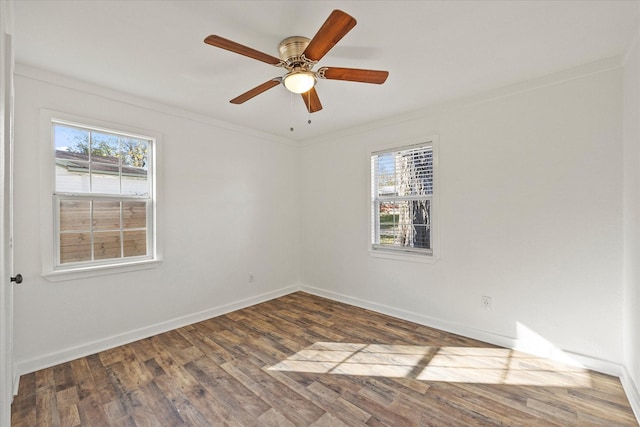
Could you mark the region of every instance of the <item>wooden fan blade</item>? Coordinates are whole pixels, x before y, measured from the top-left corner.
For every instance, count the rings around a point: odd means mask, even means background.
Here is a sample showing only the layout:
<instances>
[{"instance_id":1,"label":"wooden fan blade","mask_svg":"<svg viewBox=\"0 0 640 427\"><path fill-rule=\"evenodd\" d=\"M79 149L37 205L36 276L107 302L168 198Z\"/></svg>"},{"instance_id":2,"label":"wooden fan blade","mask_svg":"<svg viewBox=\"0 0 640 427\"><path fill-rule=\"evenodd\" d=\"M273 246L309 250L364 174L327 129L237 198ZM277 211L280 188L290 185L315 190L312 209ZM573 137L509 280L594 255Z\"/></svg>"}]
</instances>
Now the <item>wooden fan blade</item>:
<instances>
[{"instance_id":1,"label":"wooden fan blade","mask_svg":"<svg viewBox=\"0 0 640 427\"><path fill-rule=\"evenodd\" d=\"M272 79L254 88L231 100L230 99L230 103L237 104L241 104L258 95L280 84L280 81L277 79Z\"/></svg>"},{"instance_id":2,"label":"wooden fan blade","mask_svg":"<svg viewBox=\"0 0 640 427\"><path fill-rule=\"evenodd\" d=\"M216 35L211 35L205 38L204 42L210 45L243 55L272 65L277 65L281 62L280 59L275 57L240 44Z\"/></svg>"},{"instance_id":3,"label":"wooden fan blade","mask_svg":"<svg viewBox=\"0 0 640 427\"><path fill-rule=\"evenodd\" d=\"M372 70L347 68L335 67L323 67L317 72L326 79L351 81L358 82L378 84L381 84L385 82L389 73L388 71Z\"/></svg>"},{"instance_id":4,"label":"wooden fan blade","mask_svg":"<svg viewBox=\"0 0 640 427\"><path fill-rule=\"evenodd\" d=\"M307 46L303 54L308 59L314 61L318 61L342 38L355 26L357 22L354 18L342 11L336 9L330 15Z\"/></svg>"},{"instance_id":5,"label":"wooden fan blade","mask_svg":"<svg viewBox=\"0 0 640 427\"><path fill-rule=\"evenodd\" d=\"M303 100L310 114L318 111L322 109L322 106L315 88L311 88L308 92L301 94Z\"/></svg>"}]
</instances>

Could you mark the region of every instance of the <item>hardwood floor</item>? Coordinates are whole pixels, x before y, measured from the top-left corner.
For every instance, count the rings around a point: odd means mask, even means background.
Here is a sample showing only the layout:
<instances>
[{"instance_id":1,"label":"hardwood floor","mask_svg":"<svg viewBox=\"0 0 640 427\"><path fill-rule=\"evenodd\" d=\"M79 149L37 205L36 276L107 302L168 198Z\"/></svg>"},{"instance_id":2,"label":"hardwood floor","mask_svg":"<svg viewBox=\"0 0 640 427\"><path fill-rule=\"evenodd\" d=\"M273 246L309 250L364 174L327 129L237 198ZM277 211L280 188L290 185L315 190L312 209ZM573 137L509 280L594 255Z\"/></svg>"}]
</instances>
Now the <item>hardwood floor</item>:
<instances>
[{"instance_id":1,"label":"hardwood floor","mask_svg":"<svg viewBox=\"0 0 640 427\"><path fill-rule=\"evenodd\" d=\"M638 426L617 378L556 363L304 293L298 292L271 301L23 376L12 409L12 426L319 426L566 426L577 425Z\"/></svg>"}]
</instances>

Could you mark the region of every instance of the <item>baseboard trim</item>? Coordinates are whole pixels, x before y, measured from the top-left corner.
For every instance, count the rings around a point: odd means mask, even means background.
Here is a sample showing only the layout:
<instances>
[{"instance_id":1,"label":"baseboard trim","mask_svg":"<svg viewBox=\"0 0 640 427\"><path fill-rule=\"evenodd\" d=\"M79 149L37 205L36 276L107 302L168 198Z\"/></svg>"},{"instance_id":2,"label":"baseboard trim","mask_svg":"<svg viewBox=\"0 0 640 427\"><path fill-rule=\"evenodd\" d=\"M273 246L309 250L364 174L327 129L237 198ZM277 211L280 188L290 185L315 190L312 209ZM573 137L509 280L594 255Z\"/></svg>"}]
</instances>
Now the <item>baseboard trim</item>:
<instances>
[{"instance_id":1,"label":"baseboard trim","mask_svg":"<svg viewBox=\"0 0 640 427\"><path fill-rule=\"evenodd\" d=\"M620 375L620 379L624 390L631 407L637 419L640 420L640 393L637 384L635 383L631 374L625 366L623 369L622 375Z\"/></svg>"},{"instance_id":2,"label":"baseboard trim","mask_svg":"<svg viewBox=\"0 0 640 427\"><path fill-rule=\"evenodd\" d=\"M93 354L102 351L133 342L185 326L215 317L286 295L299 290L298 285L291 285L277 290L208 309L192 314L168 320L152 325L66 349L26 360L18 361L15 365L15 372L18 377L25 374L33 372ZM17 387L18 381L14 381L14 387ZM17 389L13 392L17 393Z\"/></svg>"},{"instance_id":3,"label":"baseboard trim","mask_svg":"<svg viewBox=\"0 0 640 427\"><path fill-rule=\"evenodd\" d=\"M14 373L12 385L13 386L12 395L13 396L15 397L18 393L19 387L20 377L21 376L16 373Z\"/></svg>"},{"instance_id":4,"label":"baseboard trim","mask_svg":"<svg viewBox=\"0 0 640 427\"><path fill-rule=\"evenodd\" d=\"M602 373L618 377L622 376L624 367L617 363L552 347L542 348L533 348L517 338L497 334L474 328L457 323L431 317L382 304L302 284L299 290L315 295L359 307L444 331L507 348L521 351L538 356L582 367Z\"/></svg>"},{"instance_id":5,"label":"baseboard trim","mask_svg":"<svg viewBox=\"0 0 640 427\"><path fill-rule=\"evenodd\" d=\"M311 294L373 311L419 324L448 332L510 348L514 345L514 340L508 337L490 333L451 322L445 321L420 314L373 302L326 290L305 285L301 285L300 290Z\"/></svg>"}]
</instances>

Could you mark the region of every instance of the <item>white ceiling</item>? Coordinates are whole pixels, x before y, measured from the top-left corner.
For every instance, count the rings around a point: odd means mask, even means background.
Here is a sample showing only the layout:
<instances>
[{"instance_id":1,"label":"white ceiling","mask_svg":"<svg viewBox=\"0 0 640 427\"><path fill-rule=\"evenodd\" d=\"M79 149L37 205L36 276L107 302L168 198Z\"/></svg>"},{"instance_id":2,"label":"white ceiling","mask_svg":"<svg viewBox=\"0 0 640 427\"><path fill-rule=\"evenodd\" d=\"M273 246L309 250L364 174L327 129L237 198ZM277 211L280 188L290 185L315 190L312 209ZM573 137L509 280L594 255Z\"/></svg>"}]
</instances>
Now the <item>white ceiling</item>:
<instances>
[{"instance_id":1,"label":"white ceiling","mask_svg":"<svg viewBox=\"0 0 640 427\"><path fill-rule=\"evenodd\" d=\"M515 83L611 56L623 55L638 31L639 1L617 1L191 1L92 1L14 0L15 62L40 68L264 132L299 141L414 111L434 104ZM316 87L324 109L311 115L312 123L307 125L308 114L299 95L292 96L280 85L239 106L227 101L259 84L284 73L282 69L202 43L207 35L216 34L277 57L277 44L291 35L313 36L330 13L336 7L354 16L359 23L321 60L319 65L388 70L390 75L384 86L321 79Z\"/></svg>"}]
</instances>

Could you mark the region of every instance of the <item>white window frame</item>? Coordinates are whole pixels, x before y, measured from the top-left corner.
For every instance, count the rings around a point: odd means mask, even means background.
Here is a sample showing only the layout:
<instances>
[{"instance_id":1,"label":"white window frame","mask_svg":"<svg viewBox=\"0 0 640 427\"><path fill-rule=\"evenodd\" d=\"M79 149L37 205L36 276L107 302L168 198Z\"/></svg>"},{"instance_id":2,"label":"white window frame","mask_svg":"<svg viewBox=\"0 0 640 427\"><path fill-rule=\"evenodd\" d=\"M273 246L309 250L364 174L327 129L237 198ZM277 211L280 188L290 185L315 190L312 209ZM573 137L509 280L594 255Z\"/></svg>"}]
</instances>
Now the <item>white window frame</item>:
<instances>
[{"instance_id":1,"label":"white window frame","mask_svg":"<svg viewBox=\"0 0 640 427\"><path fill-rule=\"evenodd\" d=\"M368 252L373 257L427 263L435 263L439 258L440 254L439 247L440 243L439 226L440 221L439 210L439 190L440 186L439 173L439 149L438 138L435 134L427 137L417 138L400 142L389 142L370 144L367 148L367 170L368 192L367 203L369 215L368 228ZM376 203L374 191L374 172L372 168L372 159L374 155L426 145L431 146L433 158L433 192L429 198L431 205L430 209L431 221L430 228L431 250L418 250L410 248L395 247L375 244L375 237L377 230L377 214L375 210Z\"/></svg>"},{"instance_id":2,"label":"white window frame","mask_svg":"<svg viewBox=\"0 0 640 427\"><path fill-rule=\"evenodd\" d=\"M66 113L43 109L41 113L41 133L42 145L40 165L41 175L41 226L42 276L53 282L91 277L109 274L140 270L157 267L161 261L161 246L160 220L161 216L159 184L161 180L161 168L159 162L161 147L161 135L155 132ZM55 147L53 135L54 124L59 124L118 134L151 141L152 146L149 154L150 186L150 201L147 208L147 255L136 257L111 259L96 261L60 264L58 257L59 251L58 200L68 195L55 195ZM122 200L126 197L104 195L78 194L73 196L79 199Z\"/></svg>"}]
</instances>

